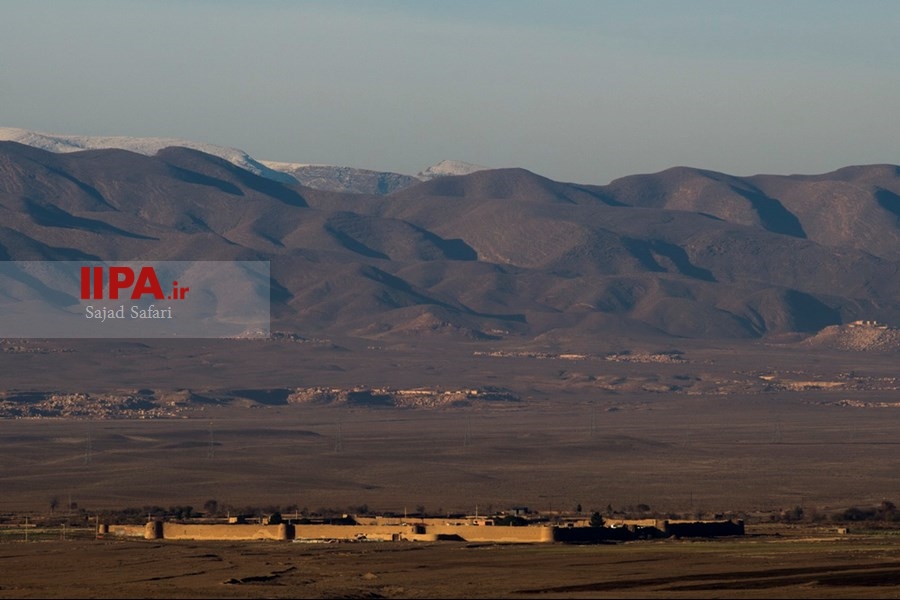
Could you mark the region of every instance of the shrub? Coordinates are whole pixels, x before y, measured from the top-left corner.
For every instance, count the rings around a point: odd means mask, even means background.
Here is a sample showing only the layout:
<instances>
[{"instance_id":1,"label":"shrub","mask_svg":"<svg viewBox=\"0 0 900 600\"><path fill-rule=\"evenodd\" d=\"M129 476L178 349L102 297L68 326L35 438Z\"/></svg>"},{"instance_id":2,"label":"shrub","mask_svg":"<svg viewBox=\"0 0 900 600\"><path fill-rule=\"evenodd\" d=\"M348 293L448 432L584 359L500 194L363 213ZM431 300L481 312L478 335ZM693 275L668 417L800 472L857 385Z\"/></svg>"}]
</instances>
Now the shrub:
<instances>
[{"instance_id":1,"label":"shrub","mask_svg":"<svg viewBox=\"0 0 900 600\"><path fill-rule=\"evenodd\" d=\"M856 522L869 520L873 520L876 515L876 509L863 509L853 506L840 513L835 516L835 520L840 521L847 521Z\"/></svg>"}]
</instances>

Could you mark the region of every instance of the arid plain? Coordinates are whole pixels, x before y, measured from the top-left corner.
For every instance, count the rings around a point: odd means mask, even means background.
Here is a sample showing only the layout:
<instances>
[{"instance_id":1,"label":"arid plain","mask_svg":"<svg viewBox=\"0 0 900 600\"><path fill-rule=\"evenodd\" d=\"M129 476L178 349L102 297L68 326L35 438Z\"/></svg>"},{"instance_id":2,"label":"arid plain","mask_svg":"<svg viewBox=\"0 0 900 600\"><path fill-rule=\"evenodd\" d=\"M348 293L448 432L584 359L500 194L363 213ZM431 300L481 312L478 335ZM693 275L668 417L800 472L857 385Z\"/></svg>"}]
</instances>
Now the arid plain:
<instances>
[{"instance_id":1,"label":"arid plain","mask_svg":"<svg viewBox=\"0 0 900 600\"><path fill-rule=\"evenodd\" d=\"M824 511L900 498L900 484L894 477L900 408L896 406L895 355L814 350L797 343L730 342L717 346L632 347L633 360L607 360L603 354L576 359L483 355L484 345L364 347L253 341L214 341L147 345L98 341L72 352L6 355L8 390L124 393L141 387L161 404L180 404L175 418L22 419L2 420L3 510L41 510L52 497L69 498L90 509L180 504L198 507L211 498L237 506L259 504L335 507L367 505L374 510L400 511L422 505L432 511L474 512L476 506L498 510L520 505L542 510L647 505L657 512L744 512L778 510L795 506ZM459 402L427 408L397 408L378 402L286 402L273 392L318 386L453 390L497 387L511 398ZM637 362L654 351L679 352L677 362Z\"/></svg>"},{"instance_id":2,"label":"arid plain","mask_svg":"<svg viewBox=\"0 0 900 600\"><path fill-rule=\"evenodd\" d=\"M832 515L851 506L868 507L900 499L895 449L900 422L894 354L816 349L795 338L772 341L659 343L599 339L596 348L534 348L415 340L376 347L354 340L298 343L286 341L88 342L29 342L31 350L4 354L7 396L35 391L116 395L137 391L178 413L170 418L1 419L0 513L23 516L47 514L52 501L77 504L83 515L128 507L221 504L348 510L365 504L371 512L490 513L521 505L546 514L575 511L634 511L641 504L657 515L731 516L747 520L749 534L740 540L639 542L587 547L520 547L443 542L434 544L354 544L312 548L284 543L61 541L22 544L19 535L8 534L0 545L1 596L356 597L488 596L619 597L771 597L872 597L897 593L900 546L887 531L836 536ZM495 390L503 394L426 407L398 409L369 394L370 401L285 401L286 390L354 387L361 389ZM803 525L770 524L771 518L799 505L807 516ZM38 564L60 576L37 578Z\"/></svg>"}]
</instances>

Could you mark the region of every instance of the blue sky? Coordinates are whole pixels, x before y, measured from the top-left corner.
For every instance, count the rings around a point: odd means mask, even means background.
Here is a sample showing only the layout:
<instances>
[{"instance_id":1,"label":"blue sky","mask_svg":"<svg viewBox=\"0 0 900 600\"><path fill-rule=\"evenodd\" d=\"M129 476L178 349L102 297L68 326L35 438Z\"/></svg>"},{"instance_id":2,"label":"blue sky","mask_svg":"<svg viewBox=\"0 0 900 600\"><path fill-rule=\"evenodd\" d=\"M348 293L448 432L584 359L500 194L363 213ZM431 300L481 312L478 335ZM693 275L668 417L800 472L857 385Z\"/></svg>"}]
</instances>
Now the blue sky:
<instances>
[{"instance_id":1,"label":"blue sky","mask_svg":"<svg viewBox=\"0 0 900 600\"><path fill-rule=\"evenodd\" d=\"M0 4L0 125L79 135L171 136L241 148L259 159L334 164L414 173L445 157L495 167L520 166L558 180L603 184L622 176L686 165L745 175L760 173L820 173L851 164L900 163L900 1L589 1L318 2L210 0L104 1L54 2L7 0Z\"/></svg>"}]
</instances>

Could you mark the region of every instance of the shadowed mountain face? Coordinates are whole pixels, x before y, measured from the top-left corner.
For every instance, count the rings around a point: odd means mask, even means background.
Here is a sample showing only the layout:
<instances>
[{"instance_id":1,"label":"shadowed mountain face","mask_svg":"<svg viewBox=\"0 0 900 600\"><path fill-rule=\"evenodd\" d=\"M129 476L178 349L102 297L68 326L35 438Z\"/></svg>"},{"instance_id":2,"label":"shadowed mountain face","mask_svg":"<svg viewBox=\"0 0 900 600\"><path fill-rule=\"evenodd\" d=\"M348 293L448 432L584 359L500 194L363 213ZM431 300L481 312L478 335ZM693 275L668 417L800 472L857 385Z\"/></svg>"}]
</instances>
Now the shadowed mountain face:
<instances>
[{"instance_id":1,"label":"shadowed mountain face","mask_svg":"<svg viewBox=\"0 0 900 600\"><path fill-rule=\"evenodd\" d=\"M521 169L491 170L421 182L384 197L321 191L262 178L217 157L184 148L167 148L150 157L122 150L96 150L58 155L11 142L0 142L0 260L270 260L273 280L273 329L312 334L374 337L431 336L476 340L502 337L584 339L603 334L703 337L748 337L804 331L861 318L900 324L900 168L888 165L850 167L825 175L736 177L687 167L623 178L602 187L555 182Z\"/></svg>"}]
</instances>

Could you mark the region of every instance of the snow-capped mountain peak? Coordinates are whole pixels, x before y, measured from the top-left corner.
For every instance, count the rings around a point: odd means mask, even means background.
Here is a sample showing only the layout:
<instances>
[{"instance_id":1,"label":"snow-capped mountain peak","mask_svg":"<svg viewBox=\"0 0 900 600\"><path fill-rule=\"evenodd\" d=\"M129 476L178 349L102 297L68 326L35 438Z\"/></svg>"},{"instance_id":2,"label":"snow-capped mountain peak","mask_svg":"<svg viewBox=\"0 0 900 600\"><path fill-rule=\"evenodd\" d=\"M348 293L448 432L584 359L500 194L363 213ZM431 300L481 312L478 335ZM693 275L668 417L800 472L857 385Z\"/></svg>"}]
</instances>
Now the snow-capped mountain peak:
<instances>
[{"instance_id":1,"label":"snow-capped mountain peak","mask_svg":"<svg viewBox=\"0 0 900 600\"><path fill-rule=\"evenodd\" d=\"M45 133L26 129L10 127L0 127L0 141L12 141L55 153L64 153L86 150L121 149L152 156L164 148L175 146L189 148L219 157L243 169L272 180L292 184L299 183L309 188L345 192L383 195L425 181L439 177L470 174L488 168L462 161L445 160L425 169L414 176L397 173L330 165L283 162L257 160L240 149L176 138L115 136L92 136Z\"/></svg>"},{"instance_id":2,"label":"snow-capped mountain peak","mask_svg":"<svg viewBox=\"0 0 900 600\"><path fill-rule=\"evenodd\" d=\"M418 173L417 177L422 180L429 180L438 177L448 176L467 175L479 171L487 170L489 168L466 162L455 160L443 160Z\"/></svg>"},{"instance_id":3,"label":"snow-capped mountain peak","mask_svg":"<svg viewBox=\"0 0 900 600\"><path fill-rule=\"evenodd\" d=\"M316 189L344 192L380 195L385 195L419 182L417 178L403 174L340 166L269 161L259 161L264 165L272 169L288 174L305 186Z\"/></svg>"},{"instance_id":4,"label":"snow-capped mountain peak","mask_svg":"<svg viewBox=\"0 0 900 600\"><path fill-rule=\"evenodd\" d=\"M44 133L20 128L0 127L0 141L12 141L56 153L64 153L86 150L109 149L122 149L149 156L156 154L161 149L174 146L189 148L219 157L239 167L267 178L288 183L296 183L296 179L285 173L269 168L239 149L175 138L114 136L86 136Z\"/></svg>"}]
</instances>

